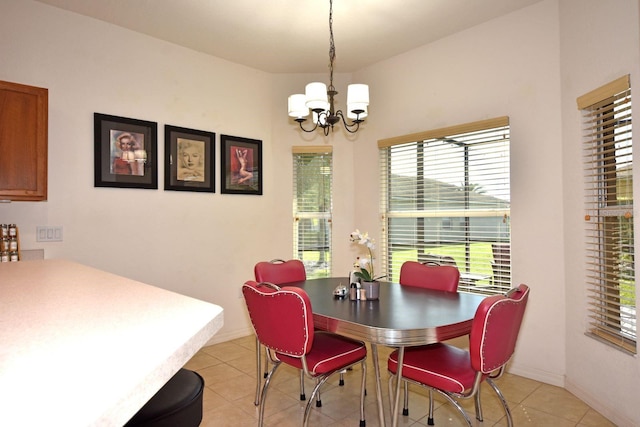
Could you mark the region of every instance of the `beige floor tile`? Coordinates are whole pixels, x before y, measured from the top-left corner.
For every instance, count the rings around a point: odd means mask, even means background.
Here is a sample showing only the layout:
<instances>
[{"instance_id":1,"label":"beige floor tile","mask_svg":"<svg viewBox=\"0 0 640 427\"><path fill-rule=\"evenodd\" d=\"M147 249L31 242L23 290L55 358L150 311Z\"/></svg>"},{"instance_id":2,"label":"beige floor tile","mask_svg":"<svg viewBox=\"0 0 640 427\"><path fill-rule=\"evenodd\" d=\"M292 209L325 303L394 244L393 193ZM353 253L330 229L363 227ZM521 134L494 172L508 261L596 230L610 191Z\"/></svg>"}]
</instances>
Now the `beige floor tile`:
<instances>
[{"instance_id":1,"label":"beige floor tile","mask_svg":"<svg viewBox=\"0 0 640 427\"><path fill-rule=\"evenodd\" d=\"M231 341L233 343L243 347L253 352L255 350L256 342L255 337L254 335L251 335L239 338L238 338Z\"/></svg>"},{"instance_id":2,"label":"beige floor tile","mask_svg":"<svg viewBox=\"0 0 640 427\"><path fill-rule=\"evenodd\" d=\"M246 353L248 354L241 355L237 358L233 360L233 366L237 369L242 371L245 373L255 377L256 373L256 359L254 353Z\"/></svg>"},{"instance_id":3,"label":"beige floor tile","mask_svg":"<svg viewBox=\"0 0 640 427\"><path fill-rule=\"evenodd\" d=\"M255 427L257 424L257 419L251 415L232 405L228 405L214 410L209 410L204 412L201 427Z\"/></svg>"},{"instance_id":4,"label":"beige floor tile","mask_svg":"<svg viewBox=\"0 0 640 427\"><path fill-rule=\"evenodd\" d=\"M507 401L520 403L536 390L542 384L536 381L506 373L500 378L494 380L495 383L507 400ZM490 386L482 384L483 390L489 390Z\"/></svg>"},{"instance_id":5,"label":"beige floor tile","mask_svg":"<svg viewBox=\"0 0 640 427\"><path fill-rule=\"evenodd\" d=\"M545 384L541 384L532 394L522 401L522 406L528 408L562 417L562 418L575 423L579 422L586 414L590 408L586 404L566 390L562 388Z\"/></svg>"},{"instance_id":6,"label":"beige floor tile","mask_svg":"<svg viewBox=\"0 0 640 427\"><path fill-rule=\"evenodd\" d=\"M256 378L255 340L252 335L204 348L189 361L186 367L200 373L205 380L204 405L202 426L231 426L236 427L257 426L260 409L254 405ZM514 375L506 374L495 382L506 398L512 413L515 426L606 427L614 425L563 388L548 385ZM335 375L321 388L322 408L316 408L312 402L310 426L357 426L359 422L359 398L361 375L361 368L357 366L344 374L345 386L338 386L339 376ZM299 401L299 371L283 364L272 378L265 408L265 427L301 426L306 401ZM476 427L507 426L503 408L495 394L487 384L483 384L481 397L484 419L483 424L475 420L474 400L462 400L461 405ZM428 393L425 388L412 385L410 389L409 416L402 416L402 399L400 403L398 426L427 426ZM365 400L366 427L379 427L373 364L370 356L367 361L367 395ZM437 426L463 426L465 421L452 405L435 393L435 420ZM386 425L390 425L387 358L392 349L378 346L381 371L381 383ZM313 380L305 379L305 391L308 399L315 384Z\"/></svg>"},{"instance_id":7,"label":"beige floor tile","mask_svg":"<svg viewBox=\"0 0 640 427\"><path fill-rule=\"evenodd\" d=\"M200 351L185 364L185 369L195 370L195 371L219 364L224 363L223 361L202 351Z\"/></svg>"},{"instance_id":8,"label":"beige floor tile","mask_svg":"<svg viewBox=\"0 0 640 427\"><path fill-rule=\"evenodd\" d=\"M590 408L587 413L580 421L578 425L580 427L615 427L615 424L611 422L596 411Z\"/></svg>"},{"instance_id":9,"label":"beige floor tile","mask_svg":"<svg viewBox=\"0 0 640 427\"><path fill-rule=\"evenodd\" d=\"M543 412L523 405L519 405L511 408L513 423L516 426L542 426L565 427L576 426L576 423L567 419L559 414L551 414L547 412ZM506 426L507 424L505 418L494 426Z\"/></svg>"},{"instance_id":10,"label":"beige floor tile","mask_svg":"<svg viewBox=\"0 0 640 427\"><path fill-rule=\"evenodd\" d=\"M210 387L214 387L221 383L240 376L245 376L246 374L241 371L236 369L228 364L217 364L219 365L210 366L202 369L198 369L197 372L202 376L205 381L205 384Z\"/></svg>"},{"instance_id":11,"label":"beige floor tile","mask_svg":"<svg viewBox=\"0 0 640 427\"><path fill-rule=\"evenodd\" d=\"M248 349L232 341L206 347L200 350L223 361L228 362L234 360L243 356L246 356Z\"/></svg>"}]
</instances>

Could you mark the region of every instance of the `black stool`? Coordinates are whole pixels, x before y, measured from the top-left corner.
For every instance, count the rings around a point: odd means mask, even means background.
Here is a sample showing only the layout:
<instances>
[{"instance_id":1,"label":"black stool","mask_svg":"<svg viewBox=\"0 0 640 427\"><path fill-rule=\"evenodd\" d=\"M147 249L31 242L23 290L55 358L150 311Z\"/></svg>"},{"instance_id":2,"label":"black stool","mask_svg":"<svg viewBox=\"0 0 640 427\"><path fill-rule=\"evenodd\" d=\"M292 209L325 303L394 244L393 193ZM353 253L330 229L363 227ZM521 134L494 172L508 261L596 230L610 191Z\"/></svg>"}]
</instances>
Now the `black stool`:
<instances>
[{"instance_id":1,"label":"black stool","mask_svg":"<svg viewBox=\"0 0 640 427\"><path fill-rule=\"evenodd\" d=\"M203 412L203 397L204 381L202 377L195 372L185 369L181 369L126 423L124 427L198 427L201 423Z\"/></svg>"}]
</instances>

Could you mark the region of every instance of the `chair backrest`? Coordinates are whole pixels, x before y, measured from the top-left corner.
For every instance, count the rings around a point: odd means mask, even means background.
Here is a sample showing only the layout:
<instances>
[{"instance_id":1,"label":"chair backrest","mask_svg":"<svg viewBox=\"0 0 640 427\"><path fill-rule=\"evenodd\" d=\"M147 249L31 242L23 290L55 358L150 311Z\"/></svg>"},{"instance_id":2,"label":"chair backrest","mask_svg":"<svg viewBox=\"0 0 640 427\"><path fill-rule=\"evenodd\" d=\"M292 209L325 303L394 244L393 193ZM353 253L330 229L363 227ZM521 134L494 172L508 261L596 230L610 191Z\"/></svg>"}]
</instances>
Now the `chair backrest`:
<instances>
[{"instance_id":1,"label":"chair backrest","mask_svg":"<svg viewBox=\"0 0 640 427\"><path fill-rule=\"evenodd\" d=\"M495 295L485 298L478 307L472 325L469 348L473 368L477 371L488 374L504 366L509 360L513 354L523 318L529 295L529 287L522 284L517 288L513 289L506 295Z\"/></svg>"},{"instance_id":2,"label":"chair backrest","mask_svg":"<svg viewBox=\"0 0 640 427\"><path fill-rule=\"evenodd\" d=\"M307 294L303 289L295 287L285 287L276 289L272 287L252 281L248 281L242 286L242 291L252 324L259 342L263 345L279 353L286 354L293 357L301 357L309 352L312 346L314 337L313 319L311 303Z\"/></svg>"},{"instance_id":3,"label":"chair backrest","mask_svg":"<svg viewBox=\"0 0 640 427\"><path fill-rule=\"evenodd\" d=\"M442 290L452 292L457 292L460 275L459 271L456 267L449 265L436 265L424 264L414 261L407 261L402 264L400 274L399 283L403 285L433 289Z\"/></svg>"},{"instance_id":4,"label":"chair backrest","mask_svg":"<svg viewBox=\"0 0 640 427\"><path fill-rule=\"evenodd\" d=\"M419 255L418 261L424 264L435 265L448 265L452 266L457 267L457 263L453 257L447 255L431 254L427 254L423 255Z\"/></svg>"},{"instance_id":5,"label":"chair backrest","mask_svg":"<svg viewBox=\"0 0 640 427\"><path fill-rule=\"evenodd\" d=\"M258 282L267 282L279 285L282 284L306 280L306 272L303 263L299 260L294 259L286 261L280 260L265 261L257 263L254 268L255 280Z\"/></svg>"}]
</instances>

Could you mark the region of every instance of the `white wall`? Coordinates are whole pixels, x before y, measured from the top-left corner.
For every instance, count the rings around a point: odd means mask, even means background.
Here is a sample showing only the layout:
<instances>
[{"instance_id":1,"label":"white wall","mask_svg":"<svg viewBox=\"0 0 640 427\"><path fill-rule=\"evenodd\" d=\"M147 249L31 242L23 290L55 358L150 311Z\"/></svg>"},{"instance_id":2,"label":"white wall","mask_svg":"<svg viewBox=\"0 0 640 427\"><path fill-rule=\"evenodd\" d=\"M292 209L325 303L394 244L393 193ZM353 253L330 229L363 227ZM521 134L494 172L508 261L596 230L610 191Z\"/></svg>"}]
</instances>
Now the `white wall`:
<instances>
[{"instance_id":1,"label":"white wall","mask_svg":"<svg viewBox=\"0 0 640 427\"><path fill-rule=\"evenodd\" d=\"M640 425L640 416L633 399L638 393L638 361L582 336L585 327L582 254L579 128L575 97L629 71L637 77L639 48L637 0L615 0L616 10L607 10L611 3L594 0L549 0L427 45L355 73L335 77L340 101L346 97L346 84L352 81L371 84L370 119L355 138L340 132L325 139L296 132L286 116L286 97L314 79L326 80L326 75L270 75L168 44L142 35L30 1L0 0L0 79L50 88L49 202L0 205L0 221L20 224L23 248L44 247L48 258L64 257L219 304L225 308L225 326L216 339L223 340L250 333L237 288L252 275L255 261L291 255L291 145L334 145L334 275L348 270L355 254L346 237L355 227L379 237L377 139L506 115L510 117L512 134L512 223L514 283L527 283L533 290L511 372L568 388L620 425ZM159 159L163 159L163 124L170 124L263 140L265 177L263 197L225 195L207 194L93 187L93 112L151 120L159 123ZM35 225L64 225L64 242L44 244L35 242ZM601 28L602 41L584 36L586 28ZM622 51L613 48L618 42L629 48ZM612 361L613 368L604 368L602 360ZM605 20L601 26L591 24L596 18ZM164 167L159 166L160 188Z\"/></svg>"},{"instance_id":2,"label":"white wall","mask_svg":"<svg viewBox=\"0 0 640 427\"><path fill-rule=\"evenodd\" d=\"M557 385L564 384L565 358L563 236L562 211L563 201L561 156L555 155L562 145L561 136L558 24L557 4L550 0L492 21L375 65L358 73L355 78L368 81L372 90L371 126L375 127L376 138L366 142L371 147L364 152L368 160L374 162L376 140L378 139L506 115L510 117L511 130L512 218L513 283L527 283L532 289L531 296L516 355L511 371ZM356 193L356 206L377 197L377 188L368 186L366 191ZM372 182L378 181L373 170L364 180Z\"/></svg>"},{"instance_id":3,"label":"white wall","mask_svg":"<svg viewBox=\"0 0 640 427\"><path fill-rule=\"evenodd\" d=\"M636 356L627 355L585 336L584 332L588 327L586 315L587 299L585 287L583 220L584 216L581 153L582 138L581 119L576 102L576 98L623 75L631 74L632 94L637 97L640 87L640 57L638 1L634 0L619 0L611 3L594 0L562 0L560 4L562 76L563 186L565 190L564 211L566 272L564 278L566 285L566 346L567 352L566 375L566 387L619 425L636 426L640 424L640 407L637 402L640 386L640 363ZM633 115L635 123L640 123L640 110L636 108ZM634 188L635 198L639 200L640 186ZM633 169L637 177L640 172L640 165L636 164ZM635 225L637 231L639 224L636 218Z\"/></svg>"},{"instance_id":4,"label":"white wall","mask_svg":"<svg viewBox=\"0 0 640 427\"><path fill-rule=\"evenodd\" d=\"M214 338L222 339L251 333L238 289L244 281L253 277L253 266L258 260L291 256L290 239L274 239L277 235L290 233L290 209L279 210L278 190L290 192L289 175L280 176L274 158L278 142L271 138L271 107L273 80L271 75L192 51L114 26L31 1L0 0L0 79L49 88L49 193L47 202L0 204L0 222L20 225L22 249L44 247L47 258L67 258L158 286L219 304L225 309L224 329ZM218 172L216 194L162 191L164 167L161 160L158 169L160 190L93 188L93 112L158 122L158 159L164 159L164 124L216 132L217 136L226 134L263 140L264 196L221 195ZM60 243L35 243L36 225L60 225L64 227L64 241ZM281 221L283 211L287 221Z\"/></svg>"}]
</instances>

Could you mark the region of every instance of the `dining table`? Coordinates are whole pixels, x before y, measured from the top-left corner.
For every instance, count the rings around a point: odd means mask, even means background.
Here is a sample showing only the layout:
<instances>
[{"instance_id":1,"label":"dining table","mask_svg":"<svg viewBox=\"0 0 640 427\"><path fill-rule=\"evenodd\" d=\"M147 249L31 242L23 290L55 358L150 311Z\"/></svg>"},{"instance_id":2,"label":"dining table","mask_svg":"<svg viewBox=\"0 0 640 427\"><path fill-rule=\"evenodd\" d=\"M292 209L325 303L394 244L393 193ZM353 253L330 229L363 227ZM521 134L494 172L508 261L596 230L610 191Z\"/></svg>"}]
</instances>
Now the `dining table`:
<instances>
[{"instance_id":1,"label":"dining table","mask_svg":"<svg viewBox=\"0 0 640 427\"><path fill-rule=\"evenodd\" d=\"M397 426L401 384L402 366L405 347L431 344L466 335L470 332L472 323L477 307L486 296L463 292L449 292L402 285L391 282L380 282L378 300L350 300L349 296L339 297L334 295L334 290L341 285L349 288L350 283L348 277L333 277L312 279L285 284L303 288L310 298L315 328L349 336L369 343L371 348L376 381L376 394L380 424L385 426L384 407L382 396L380 368L377 346L382 345L399 349L398 359L397 380L390 410L392 426Z\"/></svg>"},{"instance_id":2,"label":"dining table","mask_svg":"<svg viewBox=\"0 0 640 427\"><path fill-rule=\"evenodd\" d=\"M223 310L220 306L71 261L55 259L0 263L0 424L4 426L122 426L223 326Z\"/></svg>"}]
</instances>

